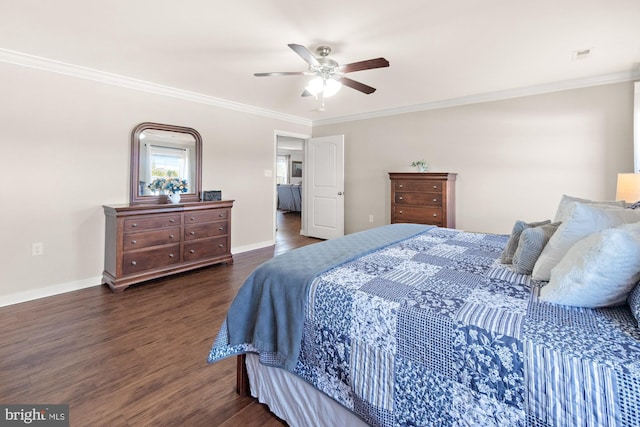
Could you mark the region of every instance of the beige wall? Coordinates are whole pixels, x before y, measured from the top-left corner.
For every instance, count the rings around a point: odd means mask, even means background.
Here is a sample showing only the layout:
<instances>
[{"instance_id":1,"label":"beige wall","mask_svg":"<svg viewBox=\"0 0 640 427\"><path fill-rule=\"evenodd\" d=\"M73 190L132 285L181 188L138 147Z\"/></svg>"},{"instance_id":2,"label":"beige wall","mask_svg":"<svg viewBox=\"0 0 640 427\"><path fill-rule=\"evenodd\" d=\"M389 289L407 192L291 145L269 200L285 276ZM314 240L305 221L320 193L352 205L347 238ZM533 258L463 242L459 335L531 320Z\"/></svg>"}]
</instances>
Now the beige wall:
<instances>
[{"instance_id":1,"label":"beige wall","mask_svg":"<svg viewBox=\"0 0 640 427\"><path fill-rule=\"evenodd\" d=\"M104 254L104 219L101 205L128 202L130 133L139 122L150 121L193 127L203 134L203 189L222 189L224 199L236 199L232 222L232 251L237 252L273 243L274 177L265 177L264 171L274 169L274 130L309 135L312 129L302 125L9 64L0 64L0 142L4 187L0 217L3 244L0 249L0 305L99 284ZM631 82L543 95L315 127L314 136L345 134L346 174L346 233L389 223L389 194L388 171L410 171L409 162L425 158L433 170L457 172L458 228L477 231L508 232L515 218L534 220L551 217L562 193L593 198L612 198L615 191L615 174L633 169L632 115L633 111L633 86ZM31 243L44 242L44 255L31 257ZM374 223L368 223L369 214L374 215Z\"/></svg>"},{"instance_id":2,"label":"beige wall","mask_svg":"<svg viewBox=\"0 0 640 427\"><path fill-rule=\"evenodd\" d=\"M633 82L628 82L485 103L314 127L313 136L345 134L345 231L349 233L388 223L390 219L389 204L390 190L387 172L413 171L408 165L415 160L425 159L433 171L457 172L457 228L473 231L508 233L516 219L537 220L552 218L561 195L566 194L596 199L611 199L615 197L616 173L633 171ZM370 213L374 216L374 223L368 223Z\"/></svg>"},{"instance_id":3,"label":"beige wall","mask_svg":"<svg viewBox=\"0 0 640 427\"><path fill-rule=\"evenodd\" d=\"M150 121L192 127L201 133L203 140L203 189L222 189L224 199L236 199L232 220L232 251L236 251L273 244L274 192L274 177L265 177L264 170L274 170L274 130L310 134L310 127L235 111L8 64L0 64L0 124L1 170L4 183L0 220L3 242L0 249L0 305L67 290L100 284L104 253L104 217L101 205L128 203L130 142L130 132L139 122ZM44 242L44 255L35 257L30 254L33 242Z\"/></svg>"}]
</instances>

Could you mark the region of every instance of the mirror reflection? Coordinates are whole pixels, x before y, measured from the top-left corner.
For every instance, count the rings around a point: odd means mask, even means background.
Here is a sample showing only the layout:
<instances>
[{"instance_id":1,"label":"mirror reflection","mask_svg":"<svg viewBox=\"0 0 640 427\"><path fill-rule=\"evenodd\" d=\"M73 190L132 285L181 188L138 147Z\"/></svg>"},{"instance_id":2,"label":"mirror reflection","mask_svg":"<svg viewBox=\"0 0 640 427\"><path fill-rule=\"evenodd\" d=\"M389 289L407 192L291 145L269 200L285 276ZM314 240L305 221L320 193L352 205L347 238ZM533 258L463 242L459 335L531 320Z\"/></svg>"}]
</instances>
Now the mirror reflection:
<instances>
[{"instance_id":1,"label":"mirror reflection","mask_svg":"<svg viewBox=\"0 0 640 427\"><path fill-rule=\"evenodd\" d=\"M162 190L149 188L150 184L157 178L176 178L187 181L187 189L186 194L195 194L196 139L190 134L154 129L146 129L139 134L139 177L138 196L148 196L164 194Z\"/></svg>"},{"instance_id":2,"label":"mirror reflection","mask_svg":"<svg viewBox=\"0 0 640 427\"><path fill-rule=\"evenodd\" d=\"M131 161L130 204L162 204L169 203L168 194L173 193L180 193L180 203L198 203L201 190L202 164L202 139L200 135L195 129L191 128L157 123L145 122L135 127L132 133L131 146Z\"/></svg>"}]
</instances>

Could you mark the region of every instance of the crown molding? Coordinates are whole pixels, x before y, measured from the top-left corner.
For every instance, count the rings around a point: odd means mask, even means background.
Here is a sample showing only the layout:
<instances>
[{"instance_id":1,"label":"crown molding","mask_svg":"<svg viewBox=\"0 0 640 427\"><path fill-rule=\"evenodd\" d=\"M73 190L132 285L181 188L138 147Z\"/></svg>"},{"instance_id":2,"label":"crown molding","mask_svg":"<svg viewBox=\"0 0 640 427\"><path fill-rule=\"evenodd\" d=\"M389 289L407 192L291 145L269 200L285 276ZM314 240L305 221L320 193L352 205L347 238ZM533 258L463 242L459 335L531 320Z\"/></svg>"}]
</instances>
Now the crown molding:
<instances>
[{"instance_id":1,"label":"crown molding","mask_svg":"<svg viewBox=\"0 0 640 427\"><path fill-rule=\"evenodd\" d=\"M589 87L631 81L640 79L640 69L635 71L616 73L550 83L500 91L491 92L413 105L381 110L359 114L341 116L313 121L313 127L317 126L376 118L401 114L432 110L515 98Z\"/></svg>"},{"instance_id":2,"label":"crown molding","mask_svg":"<svg viewBox=\"0 0 640 427\"><path fill-rule=\"evenodd\" d=\"M331 118L313 120L222 99L111 73L32 55L0 48L0 62L42 70L145 92L165 96L246 113L311 127L390 116L394 115L439 109L514 98L608 84L618 83L640 79L640 70L589 77L486 93L419 104L350 115L339 116Z\"/></svg>"},{"instance_id":3,"label":"crown molding","mask_svg":"<svg viewBox=\"0 0 640 427\"><path fill-rule=\"evenodd\" d=\"M74 77L141 91L227 109L280 120L301 125L312 126L311 120L270 110L226 100L210 96L149 82L111 73L36 56L0 48L0 62L12 64L66 75Z\"/></svg>"}]
</instances>

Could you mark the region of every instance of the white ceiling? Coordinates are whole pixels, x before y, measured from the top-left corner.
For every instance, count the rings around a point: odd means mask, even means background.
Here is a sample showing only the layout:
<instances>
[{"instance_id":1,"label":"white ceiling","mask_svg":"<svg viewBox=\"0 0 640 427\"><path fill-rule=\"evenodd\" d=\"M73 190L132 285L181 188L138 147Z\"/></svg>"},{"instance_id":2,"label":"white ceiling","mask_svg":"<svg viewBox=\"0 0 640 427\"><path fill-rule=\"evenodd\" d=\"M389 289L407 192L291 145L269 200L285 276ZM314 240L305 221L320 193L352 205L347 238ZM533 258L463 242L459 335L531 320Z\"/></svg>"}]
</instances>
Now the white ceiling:
<instances>
[{"instance_id":1,"label":"white ceiling","mask_svg":"<svg viewBox=\"0 0 640 427\"><path fill-rule=\"evenodd\" d=\"M496 96L583 86L604 82L629 80L640 77L640 0L397 0L321 0L242 0L234 2L213 0L110 0L101 2L84 0L1 0L0 5L0 51L13 51L175 88L315 122L392 110L398 110ZM318 112L319 101L300 97L309 76L254 77L253 72L306 71L306 63L286 46L290 42L304 45L313 51L321 44L334 49L330 57L342 64L384 56L391 67L352 73L347 76L379 89L368 96L347 87L326 102L326 111ZM574 50L593 49L587 59L571 60Z\"/></svg>"}]
</instances>

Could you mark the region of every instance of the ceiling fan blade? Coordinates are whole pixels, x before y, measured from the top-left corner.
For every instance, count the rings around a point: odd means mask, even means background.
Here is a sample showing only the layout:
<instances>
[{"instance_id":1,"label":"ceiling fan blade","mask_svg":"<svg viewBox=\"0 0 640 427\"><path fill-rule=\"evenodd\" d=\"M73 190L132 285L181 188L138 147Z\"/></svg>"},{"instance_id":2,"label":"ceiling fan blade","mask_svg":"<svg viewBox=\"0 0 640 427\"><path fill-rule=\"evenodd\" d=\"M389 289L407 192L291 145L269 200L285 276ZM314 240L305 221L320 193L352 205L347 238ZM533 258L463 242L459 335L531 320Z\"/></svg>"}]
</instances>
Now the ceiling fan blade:
<instances>
[{"instance_id":1,"label":"ceiling fan blade","mask_svg":"<svg viewBox=\"0 0 640 427\"><path fill-rule=\"evenodd\" d=\"M338 67L341 72L346 73L371 69L387 67L389 66L389 61L382 57L378 58L346 64L342 65Z\"/></svg>"},{"instance_id":2,"label":"ceiling fan blade","mask_svg":"<svg viewBox=\"0 0 640 427\"><path fill-rule=\"evenodd\" d=\"M389 66L389 61L382 57L378 58L346 64L339 66L338 68L341 72L346 73L371 69L387 67Z\"/></svg>"},{"instance_id":3,"label":"ceiling fan blade","mask_svg":"<svg viewBox=\"0 0 640 427\"><path fill-rule=\"evenodd\" d=\"M278 76L299 75L305 75L308 73L306 72L267 72L263 73L254 73L254 76L260 77L267 76Z\"/></svg>"},{"instance_id":4,"label":"ceiling fan blade","mask_svg":"<svg viewBox=\"0 0 640 427\"><path fill-rule=\"evenodd\" d=\"M376 89L372 87L362 83L346 77L342 77L335 79L342 83L342 84L351 88L359 91L366 94L370 94L376 91Z\"/></svg>"},{"instance_id":5,"label":"ceiling fan blade","mask_svg":"<svg viewBox=\"0 0 640 427\"><path fill-rule=\"evenodd\" d=\"M319 67L321 64L309 50L304 46L296 44L288 44L288 46L304 60L310 65L313 66Z\"/></svg>"}]
</instances>

